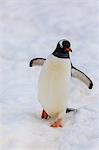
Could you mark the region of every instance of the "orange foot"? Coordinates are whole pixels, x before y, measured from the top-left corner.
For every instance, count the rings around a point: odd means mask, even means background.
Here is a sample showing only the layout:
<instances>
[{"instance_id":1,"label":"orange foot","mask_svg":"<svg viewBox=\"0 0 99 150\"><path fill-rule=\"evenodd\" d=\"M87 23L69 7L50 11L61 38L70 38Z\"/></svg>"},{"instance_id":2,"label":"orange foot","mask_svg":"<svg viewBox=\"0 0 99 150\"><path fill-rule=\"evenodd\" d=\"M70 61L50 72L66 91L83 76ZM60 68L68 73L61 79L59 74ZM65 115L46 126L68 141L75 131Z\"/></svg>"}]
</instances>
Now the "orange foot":
<instances>
[{"instance_id":1,"label":"orange foot","mask_svg":"<svg viewBox=\"0 0 99 150\"><path fill-rule=\"evenodd\" d=\"M61 120L58 120L52 124L51 127L57 128L61 127L62 129L63 126Z\"/></svg>"},{"instance_id":2,"label":"orange foot","mask_svg":"<svg viewBox=\"0 0 99 150\"><path fill-rule=\"evenodd\" d=\"M49 116L45 111L44 109L42 112L41 118L43 119L47 119Z\"/></svg>"}]
</instances>

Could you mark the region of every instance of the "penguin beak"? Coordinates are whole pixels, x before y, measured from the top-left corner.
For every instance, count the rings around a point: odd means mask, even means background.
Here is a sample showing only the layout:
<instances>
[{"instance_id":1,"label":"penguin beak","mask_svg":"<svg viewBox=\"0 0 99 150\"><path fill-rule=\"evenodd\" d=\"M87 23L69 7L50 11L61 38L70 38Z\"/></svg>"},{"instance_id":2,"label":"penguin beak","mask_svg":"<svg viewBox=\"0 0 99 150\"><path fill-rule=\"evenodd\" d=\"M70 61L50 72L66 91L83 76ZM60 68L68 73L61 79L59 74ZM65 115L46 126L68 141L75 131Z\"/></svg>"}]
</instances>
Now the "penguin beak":
<instances>
[{"instance_id":1,"label":"penguin beak","mask_svg":"<svg viewBox=\"0 0 99 150\"><path fill-rule=\"evenodd\" d=\"M72 49L70 48L65 48L65 51L72 52Z\"/></svg>"}]
</instances>

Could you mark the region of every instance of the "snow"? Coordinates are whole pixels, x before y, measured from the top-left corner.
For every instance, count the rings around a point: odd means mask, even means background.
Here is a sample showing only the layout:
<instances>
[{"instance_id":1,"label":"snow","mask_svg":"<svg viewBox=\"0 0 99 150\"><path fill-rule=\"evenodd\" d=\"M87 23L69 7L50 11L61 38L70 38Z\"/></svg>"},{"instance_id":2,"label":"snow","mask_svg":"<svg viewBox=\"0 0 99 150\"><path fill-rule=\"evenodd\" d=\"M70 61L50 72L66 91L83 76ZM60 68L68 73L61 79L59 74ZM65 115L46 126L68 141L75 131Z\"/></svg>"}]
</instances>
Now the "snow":
<instances>
[{"instance_id":1,"label":"snow","mask_svg":"<svg viewBox=\"0 0 99 150\"><path fill-rule=\"evenodd\" d=\"M99 46L98 44L99 40L99 2L96 0L56 0L52 1L48 0L47 1L29 0L0 0L0 150L44 150L42 149L51 150L99 150L99 78L99 50L98 52ZM88 90L84 84L77 80L72 79L71 92L70 101L69 106L80 110L76 113L70 113L65 116L65 123L63 129L54 129L49 126L53 120L41 120L40 115L42 109L37 99L37 84L40 71L41 67L28 68L29 62L31 58L38 57L47 57L54 49L58 41L64 38L71 40L73 52L70 56L74 66L80 69L86 73L93 80L94 86L92 90Z\"/></svg>"}]
</instances>

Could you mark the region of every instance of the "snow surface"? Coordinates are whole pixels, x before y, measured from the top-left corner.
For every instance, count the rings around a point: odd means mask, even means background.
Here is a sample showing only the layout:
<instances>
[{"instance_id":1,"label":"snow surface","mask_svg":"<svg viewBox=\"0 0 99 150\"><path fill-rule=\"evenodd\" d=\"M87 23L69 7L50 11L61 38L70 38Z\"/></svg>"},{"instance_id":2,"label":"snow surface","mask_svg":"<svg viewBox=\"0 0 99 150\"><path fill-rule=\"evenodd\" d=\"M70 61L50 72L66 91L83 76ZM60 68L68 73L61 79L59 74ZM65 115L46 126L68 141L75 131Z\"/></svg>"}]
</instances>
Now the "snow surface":
<instances>
[{"instance_id":1,"label":"snow surface","mask_svg":"<svg viewBox=\"0 0 99 150\"><path fill-rule=\"evenodd\" d=\"M99 44L99 1L97 0L49 0L45 1L33 0L0 0L0 150L99 150ZM70 103L69 104L70 107L78 108L79 111L76 114L72 113L66 115L64 127L61 129L54 129L49 126L53 120L44 121L40 119L40 114L42 109L37 99L37 83L40 70L40 67L29 68L29 61L35 57L47 57L54 49L58 41L64 38L71 40L73 52L71 55L72 64L86 73L93 80L94 86L92 90L90 90L82 83L76 80L72 79Z\"/></svg>"}]
</instances>

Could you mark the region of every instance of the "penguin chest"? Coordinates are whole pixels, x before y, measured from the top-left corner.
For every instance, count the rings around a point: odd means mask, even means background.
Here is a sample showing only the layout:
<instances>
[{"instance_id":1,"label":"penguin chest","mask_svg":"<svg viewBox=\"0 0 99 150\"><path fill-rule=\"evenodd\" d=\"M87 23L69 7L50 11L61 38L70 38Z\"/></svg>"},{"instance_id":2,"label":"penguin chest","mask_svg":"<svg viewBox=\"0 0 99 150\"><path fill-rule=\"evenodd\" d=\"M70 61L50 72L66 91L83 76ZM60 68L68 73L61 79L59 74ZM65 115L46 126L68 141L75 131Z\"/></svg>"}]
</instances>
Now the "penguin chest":
<instances>
[{"instance_id":1,"label":"penguin chest","mask_svg":"<svg viewBox=\"0 0 99 150\"><path fill-rule=\"evenodd\" d=\"M38 97L41 104L46 111L49 115L53 115L57 113L63 112L64 111L67 104L69 93L70 80L71 74L71 66L70 59L64 59L58 58L52 55L51 55L45 63L41 71L39 81L38 90Z\"/></svg>"}]
</instances>

